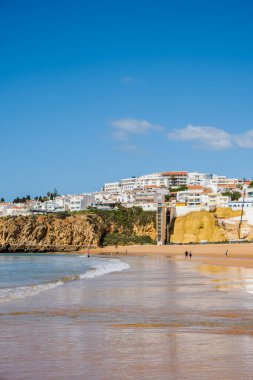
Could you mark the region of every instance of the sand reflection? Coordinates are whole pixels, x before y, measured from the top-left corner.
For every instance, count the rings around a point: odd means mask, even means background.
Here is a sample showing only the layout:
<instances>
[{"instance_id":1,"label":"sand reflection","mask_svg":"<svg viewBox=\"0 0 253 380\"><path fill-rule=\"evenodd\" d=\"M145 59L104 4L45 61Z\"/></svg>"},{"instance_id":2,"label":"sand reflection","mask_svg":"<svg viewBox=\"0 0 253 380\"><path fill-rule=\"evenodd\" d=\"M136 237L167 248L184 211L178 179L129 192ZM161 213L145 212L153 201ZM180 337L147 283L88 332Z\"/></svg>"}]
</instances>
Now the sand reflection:
<instances>
[{"instance_id":1,"label":"sand reflection","mask_svg":"<svg viewBox=\"0 0 253 380\"><path fill-rule=\"evenodd\" d=\"M253 271L248 269L203 265L196 267L196 263L182 262L177 263L172 261L128 257L132 270L124 273L116 273L92 280L72 282L32 299L22 301L3 307L0 314L1 331L0 336L0 378L26 380L30 379L43 380L67 379L112 380L123 379L170 380L252 379L253 353L253 327L252 298L249 293L253 277ZM227 295L220 291L226 289ZM237 284L243 288L236 289Z\"/></svg>"},{"instance_id":2,"label":"sand reflection","mask_svg":"<svg viewBox=\"0 0 253 380\"><path fill-rule=\"evenodd\" d=\"M198 271L203 274L213 278L209 281L216 284L215 289L222 291L228 291L240 289L250 294L253 294L253 268L235 267L230 267L214 265L202 264L197 267Z\"/></svg>"}]
</instances>

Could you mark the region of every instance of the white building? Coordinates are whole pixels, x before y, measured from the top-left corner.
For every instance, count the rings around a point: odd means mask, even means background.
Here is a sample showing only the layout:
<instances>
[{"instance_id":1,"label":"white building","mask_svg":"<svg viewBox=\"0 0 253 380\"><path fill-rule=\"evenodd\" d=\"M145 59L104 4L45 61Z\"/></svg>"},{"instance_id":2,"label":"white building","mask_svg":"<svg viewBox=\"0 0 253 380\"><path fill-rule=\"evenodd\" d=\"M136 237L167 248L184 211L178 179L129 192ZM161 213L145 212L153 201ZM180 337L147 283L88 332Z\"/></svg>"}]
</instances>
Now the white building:
<instances>
[{"instance_id":1,"label":"white building","mask_svg":"<svg viewBox=\"0 0 253 380\"><path fill-rule=\"evenodd\" d=\"M182 171L175 171L173 172L163 172L162 174L167 181L168 187L176 188L182 186L187 186L188 174L188 172Z\"/></svg>"},{"instance_id":2,"label":"white building","mask_svg":"<svg viewBox=\"0 0 253 380\"><path fill-rule=\"evenodd\" d=\"M176 197L178 203L184 203L189 206L196 206L202 204L202 194L204 190L204 188L196 189L198 188L194 189L190 189L183 191L181 191L177 192ZM195 187L199 187L201 186L197 186Z\"/></svg>"},{"instance_id":3,"label":"white building","mask_svg":"<svg viewBox=\"0 0 253 380\"><path fill-rule=\"evenodd\" d=\"M214 193L208 193L202 195L202 203L210 208L213 207L229 207L229 205L230 197L221 195L222 194Z\"/></svg>"},{"instance_id":4,"label":"white building","mask_svg":"<svg viewBox=\"0 0 253 380\"><path fill-rule=\"evenodd\" d=\"M23 204L4 203L0 203L0 216L16 216L20 215L25 216L30 215L30 209L27 205Z\"/></svg>"},{"instance_id":5,"label":"white building","mask_svg":"<svg viewBox=\"0 0 253 380\"><path fill-rule=\"evenodd\" d=\"M244 209L251 207L253 207L253 200L249 199L245 199L243 203L243 201L241 197L238 201L229 201L228 205L232 208L230 209L238 210L242 210L242 207L244 207Z\"/></svg>"},{"instance_id":6,"label":"white building","mask_svg":"<svg viewBox=\"0 0 253 380\"><path fill-rule=\"evenodd\" d=\"M152 187L167 188L169 184L169 180L160 173L151 173L153 174L144 175L140 177L137 178L136 184L136 188L144 189L145 187L154 186Z\"/></svg>"},{"instance_id":7,"label":"white building","mask_svg":"<svg viewBox=\"0 0 253 380\"><path fill-rule=\"evenodd\" d=\"M212 174L201 173L195 172L189 172L188 175L187 182L187 186L205 186L205 187L209 186L212 178Z\"/></svg>"},{"instance_id":8,"label":"white building","mask_svg":"<svg viewBox=\"0 0 253 380\"><path fill-rule=\"evenodd\" d=\"M228 207L229 205L230 198L228 196L224 196L218 193L214 193L209 190L204 188L200 189L189 189L185 191L177 192L177 196L176 196L178 204L179 203L184 204L189 207L202 206L206 207L209 209L213 207Z\"/></svg>"},{"instance_id":9,"label":"white building","mask_svg":"<svg viewBox=\"0 0 253 380\"><path fill-rule=\"evenodd\" d=\"M123 192L130 191L134 191L132 190L136 189L137 185L137 178L135 177L131 177L133 178L123 179L121 181L121 187Z\"/></svg>"},{"instance_id":10,"label":"white building","mask_svg":"<svg viewBox=\"0 0 253 380\"><path fill-rule=\"evenodd\" d=\"M70 196L69 209L71 212L76 211L81 211L86 209L91 206L95 204L95 197L92 195L84 194L80 194L82 195L78 195Z\"/></svg>"},{"instance_id":11,"label":"white building","mask_svg":"<svg viewBox=\"0 0 253 380\"><path fill-rule=\"evenodd\" d=\"M119 182L113 182L111 183L106 183L103 187L103 191L111 193L117 193L121 191L121 183Z\"/></svg>"}]
</instances>

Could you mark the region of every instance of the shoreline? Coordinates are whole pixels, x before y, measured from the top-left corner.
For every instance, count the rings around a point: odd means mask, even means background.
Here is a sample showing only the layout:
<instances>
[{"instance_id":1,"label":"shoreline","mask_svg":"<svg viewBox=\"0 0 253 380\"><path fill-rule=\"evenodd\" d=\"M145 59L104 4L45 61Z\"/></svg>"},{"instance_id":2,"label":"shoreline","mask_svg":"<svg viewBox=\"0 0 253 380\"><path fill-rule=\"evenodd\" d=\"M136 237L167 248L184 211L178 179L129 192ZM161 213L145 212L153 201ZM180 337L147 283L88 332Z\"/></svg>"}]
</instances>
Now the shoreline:
<instances>
[{"instance_id":1,"label":"shoreline","mask_svg":"<svg viewBox=\"0 0 253 380\"><path fill-rule=\"evenodd\" d=\"M162 246L152 245L141 245L119 246L117 248L114 246L94 247L74 246L50 246L14 245L4 246L0 247L0 253L32 253L73 254L84 255L88 253L93 254L111 256L120 256L124 257L131 256L145 256L151 258L155 258L180 261L190 260L193 262L197 262L212 265L236 267L240 267L253 268L253 242L249 243L233 243L211 244L194 244L166 245ZM192 258L185 258L185 251L192 251ZM228 249L228 254L226 257L225 253Z\"/></svg>"},{"instance_id":2,"label":"shoreline","mask_svg":"<svg viewBox=\"0 0 253 380\"><path fill-rule=\"evenodd\" d=\"M253 243L226 243L222 244L218 244L172 245L163 246L151 245L145 245L119 246L116 248L112 246L93 248L88 251L92 254L119 256L146 256L152 258L167 259L179 261L184 261L188 260L192 262L200 262L205 264L221 266L240 267L253 268ZM185 258L185 250L192 252L192 258ZM88 253L82 250L77 253L82 254ZM225 253L228 249L228 254L226 257Z\"/></svg>"}]
</instances>

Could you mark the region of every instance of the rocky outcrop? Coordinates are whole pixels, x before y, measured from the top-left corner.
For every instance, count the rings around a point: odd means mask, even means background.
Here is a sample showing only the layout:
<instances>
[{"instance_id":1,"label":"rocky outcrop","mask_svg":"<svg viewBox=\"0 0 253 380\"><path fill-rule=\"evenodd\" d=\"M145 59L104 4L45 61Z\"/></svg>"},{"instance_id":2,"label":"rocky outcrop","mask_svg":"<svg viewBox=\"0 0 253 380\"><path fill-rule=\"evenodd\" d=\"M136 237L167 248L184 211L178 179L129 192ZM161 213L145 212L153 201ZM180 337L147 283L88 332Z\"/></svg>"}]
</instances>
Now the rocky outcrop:
<instances>
[{"instance_id":1,"label":"rocky outcrop","mask_svg":"<svg viewBox=\"0 0 253 380\"><path fill-rule=\"evenodd\" d=\"M121 213L116 211L113 213L88 213L72 215L45 215L23 216L0 218L0 252L56 252L75 251L89 247L96 247L102 244L104 239L107 234L116 233L120 236L122 234L139 237L140 236L149 236L152 240L156 238L155 224L151 217L141 221L139 217L132 216L131 223L126 223L125 219L120 223ZM127 214L133 215L128 211L124 211ZM119 220L115 221L116 216Z\"/></svg>"},{"instance_id":2,"label":"rocky outcrop","mask_svg":"<svg viewBox=\"0 0 253 380\"><path fill-rule=\"evenodd\" d=\"M15 251L46 251L51 251L74 250L83 248L89 246L98 246L104 232L103 221L98 215L80 215L78 216L69 216L65 217L53 216L36 216L4 218L0 218L0 246L2 246L2 250Z\"/></svg>"},{"instance_id":3,"label":"rocky outcrop","mask_svg":"<svg viewBox=\"0 0 253 380\"><path fill-rule=\"evenodd\" d=\"M149 236L152 240L156 240L157 233L156 231L155 224L152 222L149 223L145 225L137 224L134 225L133 230L133 234L137 236Z\"/></svg>"},{"instance_id":4,"label":"rocky outcrop","mask_svg":"<svg viewBox=\"0 0 253 380\"><path fill-rule=\"evenodd\" d=\"M217 224L215 216L207 211L201 211L197 212L193 212L184 216L177 217L174 222L173 229L171 232L170 241L173 243L198 243L204 240L210 242L227 241L226 237L222 229Z\"/></svg>"},{"instance_id":5,"label":"rocky outcrop","mask_svg":"<svg viewBox=\"0 0 253 380\"><path fill-rule=\"evenodd\" d=\"M250 225L245 221L243 221L240 227L240 219L241 211L234 211L228 208L218 208L213 212L204 211L192 212L183 216L177 217L173 222L170 234L170 242L175 243L198 243L202 241L215 242L221 242L231 240L237 240L239 237L239 228L240 230L240 239L251 240L253 239L253 226Z\"/></svg>"}]
</instances>

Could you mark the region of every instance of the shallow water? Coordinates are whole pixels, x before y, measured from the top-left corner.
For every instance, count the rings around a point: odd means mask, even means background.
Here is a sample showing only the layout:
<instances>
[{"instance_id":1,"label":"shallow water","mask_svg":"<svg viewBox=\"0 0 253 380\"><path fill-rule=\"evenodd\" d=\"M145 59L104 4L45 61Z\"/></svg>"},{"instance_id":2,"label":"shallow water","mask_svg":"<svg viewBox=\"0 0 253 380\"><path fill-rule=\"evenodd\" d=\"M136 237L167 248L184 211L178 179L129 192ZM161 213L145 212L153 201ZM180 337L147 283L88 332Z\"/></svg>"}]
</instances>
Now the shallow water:
<instances>
[{"instance_id":1,"label":"shallow water","mask_svg":"<svg viewBox=\"0 0 253 380\"><path fill-rule=\"evenodd\" d=\"M132 267L124 271L109 273L98 277L68 282L61 286L33 296L0 305L0 379L123 379L240 379L252 379L253 361L253 305L252 292L253 274L252 270L226 267L204 266L194 263L169 260L151 259L147 257L123 257Z\"/></svg>"},{"instance_id":2,"label":"shallow water","mask_svg":"<svg viewBox=\"0 0 253 380\"><path fill-rule=\"evenodd\" d=\"M129 265L117 259L109 259L94 257L89 258L83 255L45 254L0 254L0 304L28 297L37 295L45 291L50 290L59 286L63 286L67 282L71 282L95 277L116 271L127 269Z\"/></svg>"}]
</instances>

